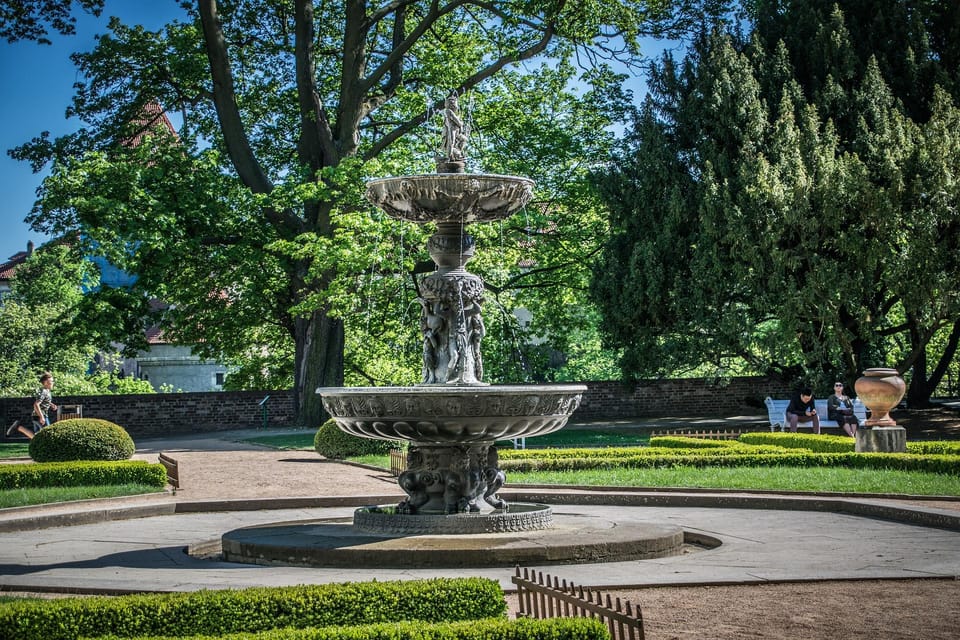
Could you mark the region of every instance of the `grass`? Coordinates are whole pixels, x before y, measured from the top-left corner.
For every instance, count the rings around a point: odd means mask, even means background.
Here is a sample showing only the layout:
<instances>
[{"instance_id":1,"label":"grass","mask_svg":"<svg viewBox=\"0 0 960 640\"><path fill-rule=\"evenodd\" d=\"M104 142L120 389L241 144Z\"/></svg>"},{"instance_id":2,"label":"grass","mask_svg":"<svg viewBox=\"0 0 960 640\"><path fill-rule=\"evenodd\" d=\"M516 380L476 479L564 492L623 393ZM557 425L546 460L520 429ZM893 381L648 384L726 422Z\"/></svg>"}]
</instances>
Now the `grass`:
<instances>
[{"instance_id":1,"label":"grass","mask_svg":"<svg viewBox=\"0 0 960 640\"><path fill-rule=\"evenodd\" d=\"M29 442L25 441L23 442L8 442L0 443L0 459L6 459L22 457L29 457Z\"/></svg>"},{"instance_id":2,"label":"grass","mask_svg":"<svg viewBox=\"0 0 960 640\"><path fill-rule=\"evenodd\" d=\"M317 431L306 431L302 433L269 435L258 436L241 440L241 442L257 444L281 450L291 450L314 449L314 437Z\"/></svg>"},{"instance_id":3,"label":"grass","mask_svg":"<svg viewBox=\"0 0 960 640\"><path fill-rule=\"evenodd\" d=\"M574 447L578 446L591 447L636 446L646 446L649 442L649 431L642 431L635 428L587 428L567 427L561 430L548 434L527 439L526 443L529 448L558 447ZM512 447L512 440L497 442L498 446Z\"/></svg>"},{"instance_id":4,"label":"grass","mask_svg":"<svg viewBox=\"0 0 960 640\"><path fill-rule=\"evenodd\" d=\"M154 487L137 484L123 484L119 485L32 488L0 490L0 508L8 508L89 499L104 498L155 493L160 491Z\"/></svg>"},{"instance_id":5,"label":"grass","mask_svg":"<svg viewBox=\"0 0 960 640\"><path fill-rule=\"evenodd\" d=\"M943 474L881 470L850 469L831 467L765 467L715 468L674 467L661 469L604 469L569 472L508 472L507 481L512 484L546 484L637 487L714 488L756 490L785 490L796 491L960 496L960 478Z\"/></svg>"}]
</instances>

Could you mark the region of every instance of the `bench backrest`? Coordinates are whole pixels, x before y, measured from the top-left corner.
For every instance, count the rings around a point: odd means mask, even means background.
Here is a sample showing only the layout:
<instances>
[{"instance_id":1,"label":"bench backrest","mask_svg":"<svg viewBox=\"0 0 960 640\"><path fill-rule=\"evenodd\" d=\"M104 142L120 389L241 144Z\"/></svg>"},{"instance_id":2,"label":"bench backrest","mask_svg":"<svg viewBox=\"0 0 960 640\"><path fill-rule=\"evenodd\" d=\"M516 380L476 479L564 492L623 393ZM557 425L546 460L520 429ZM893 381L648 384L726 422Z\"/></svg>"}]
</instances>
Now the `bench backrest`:
<instances>
[{"instance_id":1,"label":"bench backrest","mask_svg":"<svg viewBox=\"0 0 960 640\"><path fill-rule=\"evenodd\" d=\"M768 411L768 418L772 426L784 427L786 422L785 417L785 413L789 403L789 399L774 399L767 397L764 401ZM853 398L853 404L854 414L860 420L861 424L867 419L865 406L859 398ZM834 423L827 420L827 399L815 399L815 407L821 419L821 425L825 422Z\"/></svg>"}]
</instances>

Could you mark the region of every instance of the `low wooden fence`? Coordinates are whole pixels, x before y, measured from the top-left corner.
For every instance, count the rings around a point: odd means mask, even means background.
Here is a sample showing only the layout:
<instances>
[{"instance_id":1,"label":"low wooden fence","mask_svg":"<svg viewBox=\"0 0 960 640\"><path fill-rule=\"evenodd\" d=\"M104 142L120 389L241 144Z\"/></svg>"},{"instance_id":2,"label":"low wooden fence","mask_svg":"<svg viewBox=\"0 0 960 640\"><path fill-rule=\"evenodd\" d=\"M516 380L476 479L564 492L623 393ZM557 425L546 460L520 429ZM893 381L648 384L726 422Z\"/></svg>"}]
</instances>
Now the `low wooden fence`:
<instances>
[{"instance_id":1,"label":"low wooden fence","mask_svg":"<svg viewBox=\"0 0 960 640\"><path fill-rule=\"evenodd\" d=\"M605 598L600 590L584 588L541 572L533 572L517 567L512 581L517 587L519 605L517 616L538 619L560 617L592 617L600 619L607 627L613 640L644 640L643 620L639 606L634 606L627 600L622 605L619 597L612 601L608 593Z\"/></svg>"},{"instance_id":2,"label":"low wooden fence","mask_svg":"<svg viewBox=\"0 0 960 640\"><path fill-rule=\"evenodd\" d=\"M671 429L667 430L659 430L651 432L651 437L666 436L674 436L689 437L707 439L737 439L741 434L740 432L730 431L707 431L688 429Z\"/></svg>"},{"instance_id":3,"label":"low wooden fence","mask_svg":"<svg viewBox=\"0 0 960 640\"><path fill-rule=\"evenodd\" d=\"M162 452L161 452L158 457L159 462L165 467L167 475L167 482L176 490L180 489L179 468L177 460L168 456Z\"/></svg>"},{"instance_id":4,"label":"low wooden fence","mask_svg":"<svg viewBox=\"0 0 960 640\"><path fill-rule=\"evenodd\" d=\"M390 454L390 465L391 475L398 476L407 469L407 451L403 449L390 449L389 456Z\"/></svg>"}]
</instances>

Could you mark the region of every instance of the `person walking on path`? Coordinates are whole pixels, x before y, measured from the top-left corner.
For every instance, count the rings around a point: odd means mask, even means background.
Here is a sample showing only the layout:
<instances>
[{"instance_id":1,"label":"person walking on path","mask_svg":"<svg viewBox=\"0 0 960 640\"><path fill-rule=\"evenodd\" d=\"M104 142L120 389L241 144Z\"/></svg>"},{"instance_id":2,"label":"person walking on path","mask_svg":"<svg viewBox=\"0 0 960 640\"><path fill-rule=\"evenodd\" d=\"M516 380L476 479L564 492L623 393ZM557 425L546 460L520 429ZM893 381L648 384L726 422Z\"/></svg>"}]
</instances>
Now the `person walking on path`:
<instances>
[{"instance_id":1,"label":"person walking on path","mask_svg":"<svg viewBox=\"0 0 960 640\"><path fill-rule=\"evenodd\" d=\"M790 402L786 410L786 418L791 432L796 432L798 427L798 423L812 422L813 432L820 435L820 422L815 407L812 390L809 388L803 388L798 394L791 398Z\"/></svg>"},{"instance_id":2,"label":"person walking on path","mask_svg":"<svg viewBox=\"0 0 960 640\"><path fill-rule=\"evenodd\" d=\"M17 420L7 431L8 436L12 434L14 430L18 431L29 439L33 438L37 432L51 424L50 410L56 411L59 407L53 401L51 392L54 382L51 372L45 372L39 377L40 387L36 394L31 416L32 424L32 429L28 428Z\"/></svg>"},{"instance_id":3,"label":"person walking on path","mask_svg":"<svg viewBox=\"0 0 960 640\"><path fill-rule=\"evenodd\" d=\"M853 411L853 403L849 397L844 394L844 387L843 383L838 381L834 385L834 394L829 397L827 401L828 419L836 421L850 437L855 437L859 422Z\"/></svg>"}]
</instances>

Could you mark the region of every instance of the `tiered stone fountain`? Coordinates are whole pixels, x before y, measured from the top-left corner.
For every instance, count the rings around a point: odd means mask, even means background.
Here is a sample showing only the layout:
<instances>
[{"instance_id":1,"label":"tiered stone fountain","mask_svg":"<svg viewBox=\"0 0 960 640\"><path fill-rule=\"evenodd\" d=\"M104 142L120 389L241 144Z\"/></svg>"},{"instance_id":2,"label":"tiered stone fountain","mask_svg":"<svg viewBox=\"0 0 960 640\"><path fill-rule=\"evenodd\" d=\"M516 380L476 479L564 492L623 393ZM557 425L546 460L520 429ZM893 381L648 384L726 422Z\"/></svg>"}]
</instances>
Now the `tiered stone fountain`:
<instances>
[{"instance_id":1,"label":"tiered stone fountain","mask_svg":"<svg viewBox=\"0 0 960 640\"><path fill-rule=\"evenodd\" d=\"M660 556L678 552L683 542L683 531L673 526L618 526L611 521L557 522L548 504L507 503L498 493L506 478L499 468L494 441L540 435L562 429L587 388L581 385L490 385L483 383L481 343L485 333L481 310L484 291L482 279L464 269L476 250L474 238L466 232L466 224L500 220L515 213L532 199L534 182L524 177L464 173L466 137L455 94L446 99L443 155L438 161L438 173L373 180L367 186L367 199L394 217L418 223L436 223L437 230L427 243L438 270L422 279L420 295L423 363L421 384L408 387L318 388L327 411L344 431L363 437L409 442L408 467L397 480L406 497L397 504L357 509L350 527L306 523L242 529L223 535L224 559L249 562L338 566L370 561L385 566L463 566L500 565L543 560L575 562ZM497 546L499 554L489 554L489 545ZM537 531L537 540L522 534Z\"/></svg>"}]
</instances>

